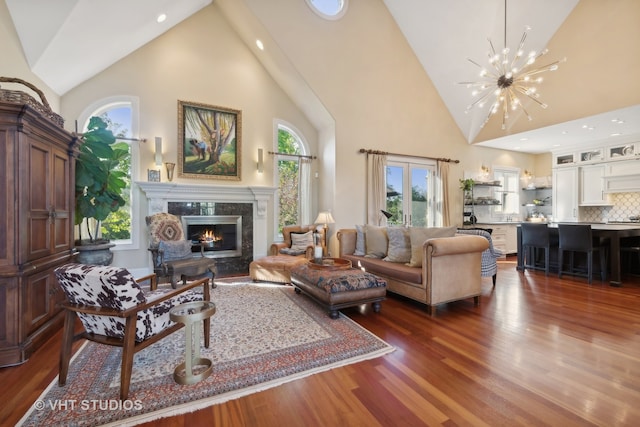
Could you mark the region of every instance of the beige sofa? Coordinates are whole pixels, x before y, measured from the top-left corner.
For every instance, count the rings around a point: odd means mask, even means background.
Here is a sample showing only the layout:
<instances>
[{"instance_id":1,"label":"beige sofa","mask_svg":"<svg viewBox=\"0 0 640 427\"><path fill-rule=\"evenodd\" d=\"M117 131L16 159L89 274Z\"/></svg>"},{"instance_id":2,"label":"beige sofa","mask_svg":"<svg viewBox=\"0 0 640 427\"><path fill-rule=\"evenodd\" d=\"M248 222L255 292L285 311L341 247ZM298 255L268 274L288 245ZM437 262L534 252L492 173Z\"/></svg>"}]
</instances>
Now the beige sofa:
<instances>
[{"instance_id":1,"label":"beige sofa","mask_svg":"<svg viewBox=\"0 0 640 427\"><path fill-rule=\"evenodd\" d=\"M355 255L357 235L356 229L342 229L337 232L339 247L339 256L351 261L354 267L360 266L366 270L387 280L387 290L428 305L430 314L435 315L437 304L473 297L477 306L481 292L481 253L488 248L488 241L484 237L458 234L452 237L439 237L426 240L419 249L419 255L422 259L421 267L411 267L401 262L392 262L377 258Z\"/></svg>"}]
</instances>

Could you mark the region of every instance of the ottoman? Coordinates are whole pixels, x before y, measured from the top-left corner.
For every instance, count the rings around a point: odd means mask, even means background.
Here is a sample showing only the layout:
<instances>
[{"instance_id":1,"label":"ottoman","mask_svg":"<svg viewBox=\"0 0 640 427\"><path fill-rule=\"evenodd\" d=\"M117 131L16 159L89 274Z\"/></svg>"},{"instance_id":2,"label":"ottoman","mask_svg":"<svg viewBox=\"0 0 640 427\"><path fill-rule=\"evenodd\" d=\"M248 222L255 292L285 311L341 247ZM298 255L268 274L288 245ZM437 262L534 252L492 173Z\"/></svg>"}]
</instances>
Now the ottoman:
<instances>
[{"instance_id":1,"label":"ottoman","mask_svg":"<svg viewBox=\"0 0 640 427\"><path fill-rule=\"evenodd\" d=\"M367 272L355 268L339 269L326 269L310 263L294 266L291 272L291 281L297 293L303 292L328 310L331 318L335 320L338 316L338 310L344 308L368 303L372 303L373 312L380 312L380 302L386 298L386 280Z\"/></svg>"},{"instance_id":2,"label":"ottoman","mask_svg":"<svg viewBox=\"0 0 640 427\"><path fill-rule=\"evenodd\" d=\"M267 281L281 283L291 283L290 273L291 269L297 265L304 264L309 261L304 257L291 256L287 255L283 255L281 256L267 256L251 262L249 268L249 273L252 280L257 281Z\"/></svg>"}]
</instances>

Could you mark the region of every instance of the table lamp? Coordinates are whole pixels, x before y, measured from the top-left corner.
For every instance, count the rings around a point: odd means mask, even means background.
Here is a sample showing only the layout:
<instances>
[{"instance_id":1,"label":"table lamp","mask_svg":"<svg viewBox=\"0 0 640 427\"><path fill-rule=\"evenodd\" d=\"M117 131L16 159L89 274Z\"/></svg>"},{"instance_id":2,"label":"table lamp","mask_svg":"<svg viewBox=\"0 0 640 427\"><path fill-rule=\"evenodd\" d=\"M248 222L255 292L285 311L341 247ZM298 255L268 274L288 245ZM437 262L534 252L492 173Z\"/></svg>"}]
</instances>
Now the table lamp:
<instances>
[{"instance_id":1,"label":"table lamp","mask_svg":"<svg viewBox=\"0 0 640 427\"><path fill-rule=\"evenodd\" d=\"M335 223L334 219L329 211L323 211L318 214L318 215L315 221L315 224L323 224L324 234L324 247L327 248L328 246L327 244L328 226L329 223Z\"/></svg>"}]
</instances>

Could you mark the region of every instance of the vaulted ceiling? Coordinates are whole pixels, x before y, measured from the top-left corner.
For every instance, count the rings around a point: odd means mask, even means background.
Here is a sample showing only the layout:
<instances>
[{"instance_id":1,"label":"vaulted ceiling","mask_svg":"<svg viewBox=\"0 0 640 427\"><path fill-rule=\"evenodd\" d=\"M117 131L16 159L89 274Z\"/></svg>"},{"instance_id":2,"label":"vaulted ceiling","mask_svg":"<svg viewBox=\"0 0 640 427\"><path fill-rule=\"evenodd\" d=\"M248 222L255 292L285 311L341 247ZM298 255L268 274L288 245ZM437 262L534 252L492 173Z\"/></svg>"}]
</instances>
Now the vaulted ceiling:
<instances>
[{"instance_id":1,"label":"vaulted ceiling","mask_svg":"<svg viewBox=\"0 0 640 427\"><path fill-rule=\"evenodd\" d=\"M541 89L542 99L551 106L544 111L534 104L527 107L534 119L530 122L516 113L512 113L506 130L501 129L500 118L494 117L482 128L487 112L479 110L465 111L472 100L469 89L457 82L477 80L478 70L466 58L485 65L490 38L497 49L502 49L505 35L505 0L459 0L443 2L439 0L383 0L468 142L500 148L536 153L551 151L556 143L568 146L589 141L608 141L612 133L621 133L620 140L640 140L640 94L618 100L613 93L604 101L592 102L584 109L583 92L596 85L601 86L596 69L604 67L618 55L629 54L636 74L640 47L636 21L639 16L629 17L629 22L620 22L621 11L615 9L636 0L520 0L507 2L506 31L507 47L515 49L525 27L530 26L524 49L540 51L547 46L550 50L540 65L566 57L559 70L548 75ZM111 65L209 4L213 0L112 0L106 3L87 0L5 0L32 71L55 91L61 95ZM602 53L598 44L607 44L609 35L617 41L628 39L629 43L618 51L608 45ZM235 28L242 28L244 17L228 12L229 19L236 19ZM159 24L155 19L162 13L167 14L167 20ZM218 5L224 9L227 2L220 0ZM576 84L581 78L594 80ZM281 82L284 88L291 86L291 82ZM266 63L265 68L274 69L273 64ZM254 44L247 36L246 44ZM635 33L624 35L631 28ZM576 104L566 101L572 97Z\"/></svg>"}]
</instances>

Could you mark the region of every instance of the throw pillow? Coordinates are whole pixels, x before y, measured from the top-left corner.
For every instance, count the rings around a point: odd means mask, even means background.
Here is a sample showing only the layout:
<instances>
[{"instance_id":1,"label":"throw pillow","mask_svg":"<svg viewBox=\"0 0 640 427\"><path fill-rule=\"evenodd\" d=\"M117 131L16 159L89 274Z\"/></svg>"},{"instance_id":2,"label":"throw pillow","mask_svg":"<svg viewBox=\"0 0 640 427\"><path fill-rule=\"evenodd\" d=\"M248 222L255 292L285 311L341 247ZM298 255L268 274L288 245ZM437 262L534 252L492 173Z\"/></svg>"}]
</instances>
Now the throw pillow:
<instances>
[{"instance_id":1,"label":"throw pillow","mask_svg":"<svg viewBox=\"0 0 640 427\"><path fill-rule=\"evenodd\" d=\"M411 261L411 242L408 228L402 227L387 227L388 245L388 251L387 255L383 260L388 262L407 263Z\"/></svg>"},{"instance_id":2,"label":"throw pillow","mask_svg":"<svg viewBox=\"0 0 640 427\"><path fill-rule=\"evenodd\" d=\"M411 259L407 265L411 267L422 267L422 249L425 242L429 239L443 237L454 237L456 230L456 226L450 227L434 227L430 228L410 227L409 230L411 245Z\"/></svg>"},{"instance_id":3,"label":"throw pillow","mask_svg":"<svg viewBox=\"0 0 640 427\"><path fill-rule=\"evenodd\" d=\"M381 227L369 225L365 225L365 237L366 257L375 258L383 258L387 255L388 241L386 227Z\"/></svg>"},{"instance_id":4,"label":"throw pillow","mask_svg":"<svg viewBox=\"0 0 640 427\"><path fill-rule=\"evenodd\" d=\"M354 252L353 255L358 256L363 256L366 254L365 249L365 235L364 226L362 225L356 225L356 247Z\"/></svg>"},{"instance_id":5,"label":"throw pillow","mask_svg":"<svg viewBox=\"0 0 640 427\"><path fill-rule=\"evenodd\" d=\"M164 261L170 261L180 259L189 258L193 256L191 249L192 245L190 241L184 240L179 240L177 241L160 241L159 246L159 250L164 251L163 258Z\"/></svg>"},{"instance_id":6,"label":"throw pillow","mask_svg":"<svg viewBox=\"0 0 640 427\"><path fill-rule=\"evenodd\" d=\"M291 248L293 250L299 250L306 251L307 247L314 245L313 238L313 231L309 231L304 233L294 232L291 233L291 243L292 241Z\"/></svg>"},{"instance_id":7,"label":"throw pillow","mask_svg":"<svg viewBox=\"0 0 640 427\"><path fill-rule=\"evenodd\" d=\"M295 249L291 248L281 248L279 252L282 254L297 256L302 255L306 253L306 250Z\"/></svg>"}]
</instances>

